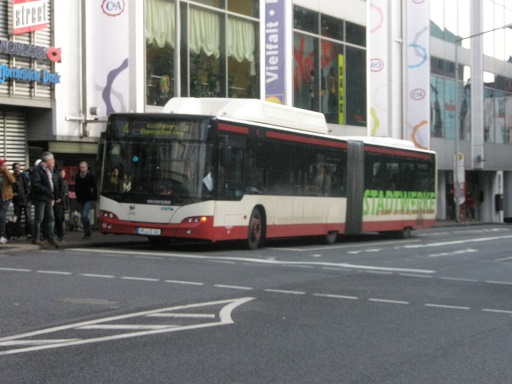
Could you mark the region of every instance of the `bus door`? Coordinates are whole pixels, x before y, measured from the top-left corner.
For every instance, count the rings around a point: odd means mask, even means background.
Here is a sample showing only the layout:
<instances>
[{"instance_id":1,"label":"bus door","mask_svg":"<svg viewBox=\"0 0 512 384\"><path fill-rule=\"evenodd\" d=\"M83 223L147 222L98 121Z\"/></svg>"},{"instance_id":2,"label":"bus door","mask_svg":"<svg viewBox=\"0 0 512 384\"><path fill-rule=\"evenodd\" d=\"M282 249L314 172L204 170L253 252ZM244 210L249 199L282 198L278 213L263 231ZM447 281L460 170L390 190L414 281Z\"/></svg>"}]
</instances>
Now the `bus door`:
<instances>
[{"instance_id":1,"label":"bus door","mask_svg":"<svg viewBox=\"0 0 512 384\"><path fill-rule=\"evenodd\" d=\"M364 143L360 141L348 141L347 170L347 213L345 229L345 234L357 234L362 231L363 209L364 184Z\"/></svg>"}]
</instances>

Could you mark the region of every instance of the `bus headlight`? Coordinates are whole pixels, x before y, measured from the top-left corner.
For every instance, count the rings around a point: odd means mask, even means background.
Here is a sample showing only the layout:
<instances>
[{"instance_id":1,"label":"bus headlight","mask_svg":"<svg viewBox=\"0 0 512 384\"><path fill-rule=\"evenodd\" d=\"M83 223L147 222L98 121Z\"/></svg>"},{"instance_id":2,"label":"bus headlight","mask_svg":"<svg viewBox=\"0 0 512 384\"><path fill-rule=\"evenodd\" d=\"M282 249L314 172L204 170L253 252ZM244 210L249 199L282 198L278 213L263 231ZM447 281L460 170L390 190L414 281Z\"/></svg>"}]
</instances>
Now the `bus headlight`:
<instances>
[{"instance_id":1,"label":"bus headlight","mask_svg":"<svg viewBox=\"0 0 512 384\"><path fill-rule=\"evenodd\" d=\"M111 219L118 219L118 218L114 213L107 211L102 211L104 210L100 211L100 218Z\"/></svg>"},{"instance_id":2,"label":"bus headlight","mask_svg":"<svg viewBox=\"0 0 512 384\"><path fill-rule=\"evenodd\" d=\"M182 223L183 224L193 224L204 223L208 220L206 216L197 216L195 217L189 217L183 220Z\"/></svg>"}]
</instances>

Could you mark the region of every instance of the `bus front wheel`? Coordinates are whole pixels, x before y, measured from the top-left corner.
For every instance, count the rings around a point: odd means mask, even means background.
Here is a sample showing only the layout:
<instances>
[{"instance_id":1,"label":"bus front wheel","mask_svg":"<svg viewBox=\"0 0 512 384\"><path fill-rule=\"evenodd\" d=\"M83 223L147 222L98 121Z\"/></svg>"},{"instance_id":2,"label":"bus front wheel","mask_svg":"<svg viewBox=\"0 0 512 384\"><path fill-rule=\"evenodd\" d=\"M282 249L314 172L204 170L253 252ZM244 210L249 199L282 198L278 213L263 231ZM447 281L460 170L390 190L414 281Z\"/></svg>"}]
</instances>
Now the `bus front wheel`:
<instances>
[{"instance_id":1,"label":"bus front wheel","mask_svg":"<svg viewBox=\"0 0 512 384\"><path fill-rule=\"evenodd\" d=\"M249 222L248 231L247 245L250 250L254 250L258 248L262 245L263 233L262 215L259 209L255 208L252 212Z\"/></svg>"}]
</instances>

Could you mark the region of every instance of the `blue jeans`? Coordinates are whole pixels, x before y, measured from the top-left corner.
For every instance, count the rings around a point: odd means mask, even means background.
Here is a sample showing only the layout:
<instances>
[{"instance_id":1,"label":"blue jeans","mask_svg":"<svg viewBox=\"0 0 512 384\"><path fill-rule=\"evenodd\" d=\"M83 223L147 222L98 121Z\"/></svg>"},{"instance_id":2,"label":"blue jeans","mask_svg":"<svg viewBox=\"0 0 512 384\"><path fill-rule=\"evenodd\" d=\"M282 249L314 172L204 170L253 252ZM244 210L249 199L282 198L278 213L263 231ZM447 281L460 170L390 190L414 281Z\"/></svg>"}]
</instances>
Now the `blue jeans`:
<instances>
[{"instance_id":1,"label":"blue jeans","mask_svg":"<svg viewBox=\"0 0 512 384\"><path fill-rule=\"evenodd\" d=\"M93 205L93 201L85 201L87 202L79 203L79 209L84 232L84 236L91 236L92 232L91 231L91 225L89 217L91 209L92 209Z\"/></svg>"},{"instance_id":2,"label":"blue jeans","mask_svg":"<svg viewBox=\"0 0 512 384\"><path fill-rule=\"evenodd\" d=\"M11 201L7 200L8 201L1 201L0 204L0 237L6 237L6 232L7 212Z\"/></svg>"},{"instance_id":3,"label":"blue jeans","mask_svg":"<svg viewBox=\"0 0 512 384\"><path fill-rule=\"evenodd\" d=\"M49 200L47 201L34 201L33 203L35 211L33 230L32 236L34 241L41 240L41 224L45 221L47 227L46 228L45 235L49 237L47 240L50 241L54 241L54 228L55 222L53 208L53 201Z\"/></svg>"}]
</instances>

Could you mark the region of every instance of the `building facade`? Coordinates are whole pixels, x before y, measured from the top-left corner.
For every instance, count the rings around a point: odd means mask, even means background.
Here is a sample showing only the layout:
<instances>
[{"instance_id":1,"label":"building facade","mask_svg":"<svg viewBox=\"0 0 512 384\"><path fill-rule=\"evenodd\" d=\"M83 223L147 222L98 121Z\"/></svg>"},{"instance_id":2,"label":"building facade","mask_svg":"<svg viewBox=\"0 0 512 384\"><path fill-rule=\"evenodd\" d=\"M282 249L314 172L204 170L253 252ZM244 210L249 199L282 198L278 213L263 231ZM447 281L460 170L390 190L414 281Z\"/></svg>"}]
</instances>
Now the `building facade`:
<instances>
[{"instance_id":1,"label":"building facade","mask_svg":"<svg viewBox=\"0 0 512 384\"><path fill-rule=\"evenodd\" d=\"M439 152L438 219L454 218L454 189L472 193L477 199L477 219L498 222L512 216L512 162L508 160L512 154L509 99L512 70L508 52L511 30L499 28L512 21L510 7L505 2L486 0L368 0L74 0L0 0L0 112L1 156L28 167L45 149L55 153L59 167L73 166L85 159L95 168L97 147L108 115L114 112L158 112L171 97L209 97L258 98L324 113L332 135L372 135L408 139ZM430 20L416 13L419 7L430 9ZM453 173L456 152L461 154L457 169L463 171ZM469 38L465 37L495 28L499 30ZM465 183L454 187L454 173ZM455 6L459 1L472 6Z\"/></svg>"}]
</instances>

